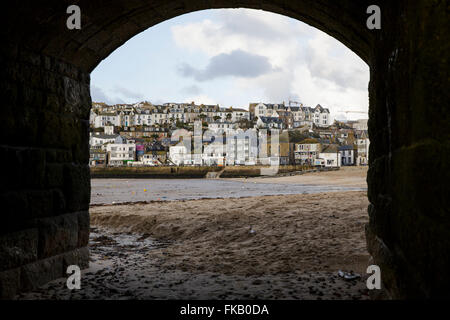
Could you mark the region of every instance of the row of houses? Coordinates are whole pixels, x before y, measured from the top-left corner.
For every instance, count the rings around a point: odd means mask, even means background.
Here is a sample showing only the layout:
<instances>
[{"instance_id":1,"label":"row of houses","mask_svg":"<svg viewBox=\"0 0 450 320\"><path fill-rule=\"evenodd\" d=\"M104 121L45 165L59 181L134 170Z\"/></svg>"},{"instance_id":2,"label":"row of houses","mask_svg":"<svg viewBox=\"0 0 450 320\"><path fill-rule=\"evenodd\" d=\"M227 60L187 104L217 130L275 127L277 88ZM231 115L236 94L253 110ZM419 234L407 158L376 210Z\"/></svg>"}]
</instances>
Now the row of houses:
<instances>
[{"instance_id":1,"label":"row of houses","mask_svg":"<svg viewBox=\"0 0 450 320\"><path fill-rule=\"evenodd\" d=\"M103 103L94 103L90 115L90 125L94 128L103 128L108 126L121 127L170 127L174 128L182 124L192 124L197 120L208 123L225 124L236 124L245 125L245 128L290 129L306 126L311 127L330 127L330 110L319 105L313 108L301 105L295 106L280 104L250 103L248 111L242 108L223 108L218 105L197 105L193 102L189 104L183 103L168 103L161 105L154 105L148 102L141 102L137 104L107 105Z\"/></svg>"},{"instance_id":2,"label":"row of houses","mask_svg":"<svg viewBox=\"0 0 450 320\"><path fill-rule=\"evenodd\" d=\"M330 125L330 111L317 104L316 108L306 107L301 104L294 105L257 103L251 103L248 111L243 109L221 108L217 105L202 105L178 103L167 103L160 106L145 102L132 105L107 105L103 103L94 103L91 113L90 124L91 165L108 165L112 166L133 165L232 165L303 164L318 166L366 165L368 161L368 150L367 123L361 122L334 123ZM290 134L299 132L306 138L319 138L313 143L300 143L291 141ZM201 137L194 136L194 125L200 123ZM179 130L186 130L182 140L174 133ZM201 144L196 143L196 150L190 148L190 140L198 142L200 138ZM274 130L282 134L274 136L269 133Z\"/></svg>"},{"instance_id":3,"label":"row of houses","mask_svg":"<svg viewBox=\"0 0 450 320\"><path fill-rule=\"evenodd\" d=\"M254 103L249 105L249 111L252 118L258 118L258 127L270 127L282 129L291 129L305 126L314 127L328 127L331 123L330 112L328 108L323 108L319 103L315 108L304 106L301 103L295 106L287 105L287 107L284 102L281 104L276 104Z\"/></svg>"},{"instance_id":4,"label":"row of houses","mask_svg":"<svg viewBox=\"0 0 450 320\"><path fill-rule=\"evenodd\" d=\"M152 143L148 143L144 140L139 138L131 138L122 136L119 134L96 134L90 136L90 166L118 166L137 165L148 166L165 165L167 162L167 157L168 147L166 147L156 140Z\"/></svg>"},{"instance_id":5,"label":"row of houses","mask_svg":"<svg viewBox=\"0 0 450 320\"><path fill-rule=\"evenodd\" d=\"M109 125L126 127L139 126L154 126L175 125L177 122L182 123L192 123L197 120L208 122L220 122L227 121L235 123L244 120L250 121L250 115L247 110L238 108L223 108L216 105L196 105L193 101L191 104L181 103L168 103L161 105L154 105L147 102L130 105L126 104L110 106L102 103L94 103L90 116L90 124L95 128L101 128Z\"/></svg>"},{"instance_id":6,"label":"row of houses","mask_svg":"<svg viewBox=\"0 0 450 320\"><path fill-rule=\"evenodd\" d=\"M156 136L151 139L136 138L119 134L93 133L90 138L91 152L90 165L95 166L101 165L116 166L130 165L139 166L174 165L179 166L202 165L214 166L241 165L278 165L297 164L318 167L363 166L368 164L370 142L365 131L358 132L342 143L333 143L325 136L317 138L308 138L298 143L291 142L287 130L275 134L270 131L253 129L247 130L238 129L226 132L222 128L214 130L202 131L202 136L196 137L193 131L184 130L182 135L172 133L171 137L160 138Z\"/></svg>"},{"instance_id":7,"label":"row of houses","mask_svg":"<svg viewBox=\"0 0 450 320\"><path fill-rule=\"evenodd\" d=\"M363 132L357 135L355 143L342 145L325 143L317 139L307 139L295 145L295 163L300 164L313 166L328 167L355 166L367 166L369 162L369 151L370 141L367 136L367 132Z\"/></svg>"}]
</instances>

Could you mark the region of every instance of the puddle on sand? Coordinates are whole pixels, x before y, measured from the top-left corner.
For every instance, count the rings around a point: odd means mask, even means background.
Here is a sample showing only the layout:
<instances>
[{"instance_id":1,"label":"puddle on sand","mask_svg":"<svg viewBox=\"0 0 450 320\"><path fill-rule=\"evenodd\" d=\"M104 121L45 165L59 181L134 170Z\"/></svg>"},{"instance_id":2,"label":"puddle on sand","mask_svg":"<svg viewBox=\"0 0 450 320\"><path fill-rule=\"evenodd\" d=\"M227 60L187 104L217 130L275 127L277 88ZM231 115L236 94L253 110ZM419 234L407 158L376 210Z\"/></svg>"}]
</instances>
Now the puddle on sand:
<instances>
[{"instance_id":1,"label":"puddle on sand","mask_svg":"<svg viewBox=\"0 0 450 320\"><path fill-rule=\"evenodd\" d=\"M346 282L339 278L337 274L326 272L275 274L245 276L227 275L208 272L202 273L191 273L163 268L146 256L146 252L153 250L164 250L170 243L153 239L147 235L124 233L117 233L101 228L91 228L90 246L91 258L90 268L82 271L80 290L68 290L66 286L66 278L57 279L32 292L17 295L17 299L48 299L55 300L102 299L258 299L351 299L364 300L368 299L368 294L363 281L356 281Z\"/></svg>"}]
</instances>

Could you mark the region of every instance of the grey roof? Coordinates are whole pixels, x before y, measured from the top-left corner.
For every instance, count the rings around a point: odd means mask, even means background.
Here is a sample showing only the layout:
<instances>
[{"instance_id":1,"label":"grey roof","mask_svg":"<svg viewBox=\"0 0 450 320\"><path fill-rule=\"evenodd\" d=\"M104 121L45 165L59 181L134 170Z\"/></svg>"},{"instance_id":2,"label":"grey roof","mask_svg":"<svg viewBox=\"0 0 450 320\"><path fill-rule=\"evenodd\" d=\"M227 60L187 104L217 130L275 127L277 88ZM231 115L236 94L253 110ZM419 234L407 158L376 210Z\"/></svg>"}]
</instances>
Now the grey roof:
<instances>
[{"instance_id":1,"label":"grey roof","mask_svg":"<svg viewBox=\"0 0 450 320\"><path fill-rule=\"evenodd\" d=\"M339 150L339 146L335 144L332 144L328 145L323 148L321 153L337 153Z\"/></svg>"},{"instance_id":2,"label":"grey roof","mask_svg":"<svg viewBox=\"0 0 450 320\"><path fill-rule=\"evenodd\" d=\"M260 118L262 122L267 123L276 123L280 124L283 123L282 119L281 119L274 117L261 117L263 116L259 117L259 120Z\"/></svg>"},{"instance_id":3,"label":"grey roof","mask_svg":"<svg viewBox=\"0 0 450 320\"><path fill-rule=\"evenodd\" d=\"M118 134L109 135L105 134L95 134L97 135L92 135L93 138L108 139L115 139L120 135Z\"/></svg>"},{"instance_id":4,"label":"grey roof","mask_svg":"<svg viewBox=\"0 0 450 320\"><path fill-rule=\"evenodd\" d=\"M343 145L345 146L340 146L339 149L339 151L352 150L354 149L354 147L350 145Z\"/></svg>"}]
</instances>

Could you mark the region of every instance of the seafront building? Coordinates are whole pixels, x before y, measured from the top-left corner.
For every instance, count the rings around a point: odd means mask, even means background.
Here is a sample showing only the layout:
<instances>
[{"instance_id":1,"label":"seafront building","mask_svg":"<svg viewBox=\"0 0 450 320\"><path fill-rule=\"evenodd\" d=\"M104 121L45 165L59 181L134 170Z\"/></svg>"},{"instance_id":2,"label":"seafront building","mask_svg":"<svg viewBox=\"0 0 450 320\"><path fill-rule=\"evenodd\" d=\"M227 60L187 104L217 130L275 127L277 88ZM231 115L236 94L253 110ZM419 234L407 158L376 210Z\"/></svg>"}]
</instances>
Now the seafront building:
<instances>
[{"instance_id":1,"label":"seafront building","mask_svg":"<svg viewBox=\"0 0 450 320\"><path fill-rule=\"evenodd\" d=\"M223 108L216 105L197 105L193 103L167 103L155 106L147 101L134 104L109 105L102 103L94 103L90 115L90 166L147 166L170 165L182 166L197 165L219 166L232 165L278 165L297 164L311 166L336 167L343 165L368 165L369 143L366 120L331 123L330 110L319 105L313 108L304 106L300 103L279 104L251 103L248 110L241 108ZM194 136L194 123L200 124L202 136ZM194 140L198 142L196 153L193 148ZM299 140L294 137L300 135L303 139Z\"/></svg>"}]
</instances>

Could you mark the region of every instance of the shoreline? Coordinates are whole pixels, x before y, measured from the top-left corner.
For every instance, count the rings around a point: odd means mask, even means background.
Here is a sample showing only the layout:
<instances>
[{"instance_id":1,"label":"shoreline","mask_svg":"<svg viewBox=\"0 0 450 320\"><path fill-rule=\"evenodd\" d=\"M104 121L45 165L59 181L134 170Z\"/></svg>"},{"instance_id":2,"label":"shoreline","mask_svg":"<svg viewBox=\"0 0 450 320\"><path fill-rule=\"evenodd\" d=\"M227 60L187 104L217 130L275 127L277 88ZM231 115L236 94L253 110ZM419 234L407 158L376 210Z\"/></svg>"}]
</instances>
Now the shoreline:
<instances>
[{"instance_id":1,"label":"shoreline","mask_svg":"<svg viewBox=\"0 0 450 320\"><path fill-rule=\"evenodd\" d=\"M261 169L266 168L270 168L270 166L227 166L223 167L215 166L159 166L150 167L90 167L90 172L91 178L98 179L207 179L208 173L220 173L220 177L229 179L236 178L265 177L261 173ZM274 176L282 176L292 174L303 174L303 172L314 172L319 171L323 172L339 170L340 168L311 168L300 165L285 165L279 166L278 173Z\"/></svg>"},{"instance_id":2,"label":"shoreline","mask_svg":"<svg viewBox=\"0 0 450 320\"><path fill-rule=\"evenodd\" d=\"M82 288L73 292L65 287L66 278L55 280L36 290L18 295L16 299L59 299L63 300L98 299L209 299L367 300L371 297L365 283L368 276L366 272L370 257L367 250L364 229L369 220L367 212L368 202L366 191L339 191L305 194L250 196L243 198L212 198L188 200L130 202L126 203L90 205L91 228L89 245L90 255L89 269L82 270ZM284 177L244 179L250 184L269 181L271 185L281 184L288 189L291 184L313 180L318 185L337 180L347 185L364 185L366 173L362 170L343 170ZM339 270L360 274L360 278L347 281L338 276Z\"/></svg>"},{"instance_id":3,"label":"shoreline","mask_svg":"<svg viewBox=\"0 0 450 320\"><path fill-rule=\"evenodd\" d=\"M177 202L200 201L207 201L220 200L233 199L238 200L245 199L249 199L257 197L262 197L267 198L272 197L283 196L296 195L292 194L280 195L276 194L274 195L252 196L221 197L210 197L212 198L205 197L193 199L186 199L164 200L158 200L136 201L132 201L112 203L94 203L90 204L90 208L109 206L134 205L139 205L154 204L170 202ZM305 194L320 194L329 193L352 192L366 192L366 189L362 188L361 190L335 190L324 192L320 192L302 193Z\"/></svg>"},{"instance_id":4,"label":"shoreline","mask_svg":"<svg viewBox=\"0 0 450 320\"><path fill-rule=\"evenodd\" d=\"M73 292L65 287L66 278L58 279L32 292L21 294L16 299L53 299L68 300L91 299L203 299L333 300L369 300L369 293L365 285L367 277L365 270L369 262L364 233L364 225L368 222L367 209L368 201L364 192L341 192L316 194L261 197L251 197L237 201L230 199L193 200L110 206L91 207L90 267L82 272L82 288ZM362 276L358 279L347 281L338 276L338 270L357 272Z\"/></svg>"},{"instance_id":5,"label":"shoreline","mask_svg":"<svg viewBox=\"0 0 450 320\"><path fill-rule=\"evenodd\" d=\"M190 266L194 269L200 265L208 270L216 272L227 272L228 267L232 273L249 273L248 266L253 264L253 259L259 262L259 266L251 269L255 272L280 272L286 268L286 264L279 261L287 260L295 270L310 270L330 271L342 267L362 272L369 257L365 245L364 226L368 221L367 211L368 201L365 192L350 191L316 194L251 197L237 200L231 198L219 199L173 201L164 201L147 204L107 205L91 207L91 226L108 228L117 232L139 234L159 240L172 241L176 244L168 249L175 256L189 256L191 262L184 266L183 259L174 261L181 268ZM213 266L222 259L219 253L210 249L218 246L227 248L231 264L225 268ZM268 261L263 262L256 255L249 252L259 252Z\"/></svg>"},{"instance_id":6,"label":"shoreline","mask_svg":"<svg viewBox=\"0 0 450 320\"><path fill-rule=\"evenodd\" d=\"M315 172L305 173L301 175L291 175L272 177L203 179L91 179L91 206L96 206L100 204L108 204L108 205L137 203L141 204L150 203L157 203L161 201L174 201L200 199L224 199L231 198L237 200L257 196L290 195L350 191L367 191L366 177L367 173L367 168L344 168L338 171Z\"/></svg>"}]
</instances>

